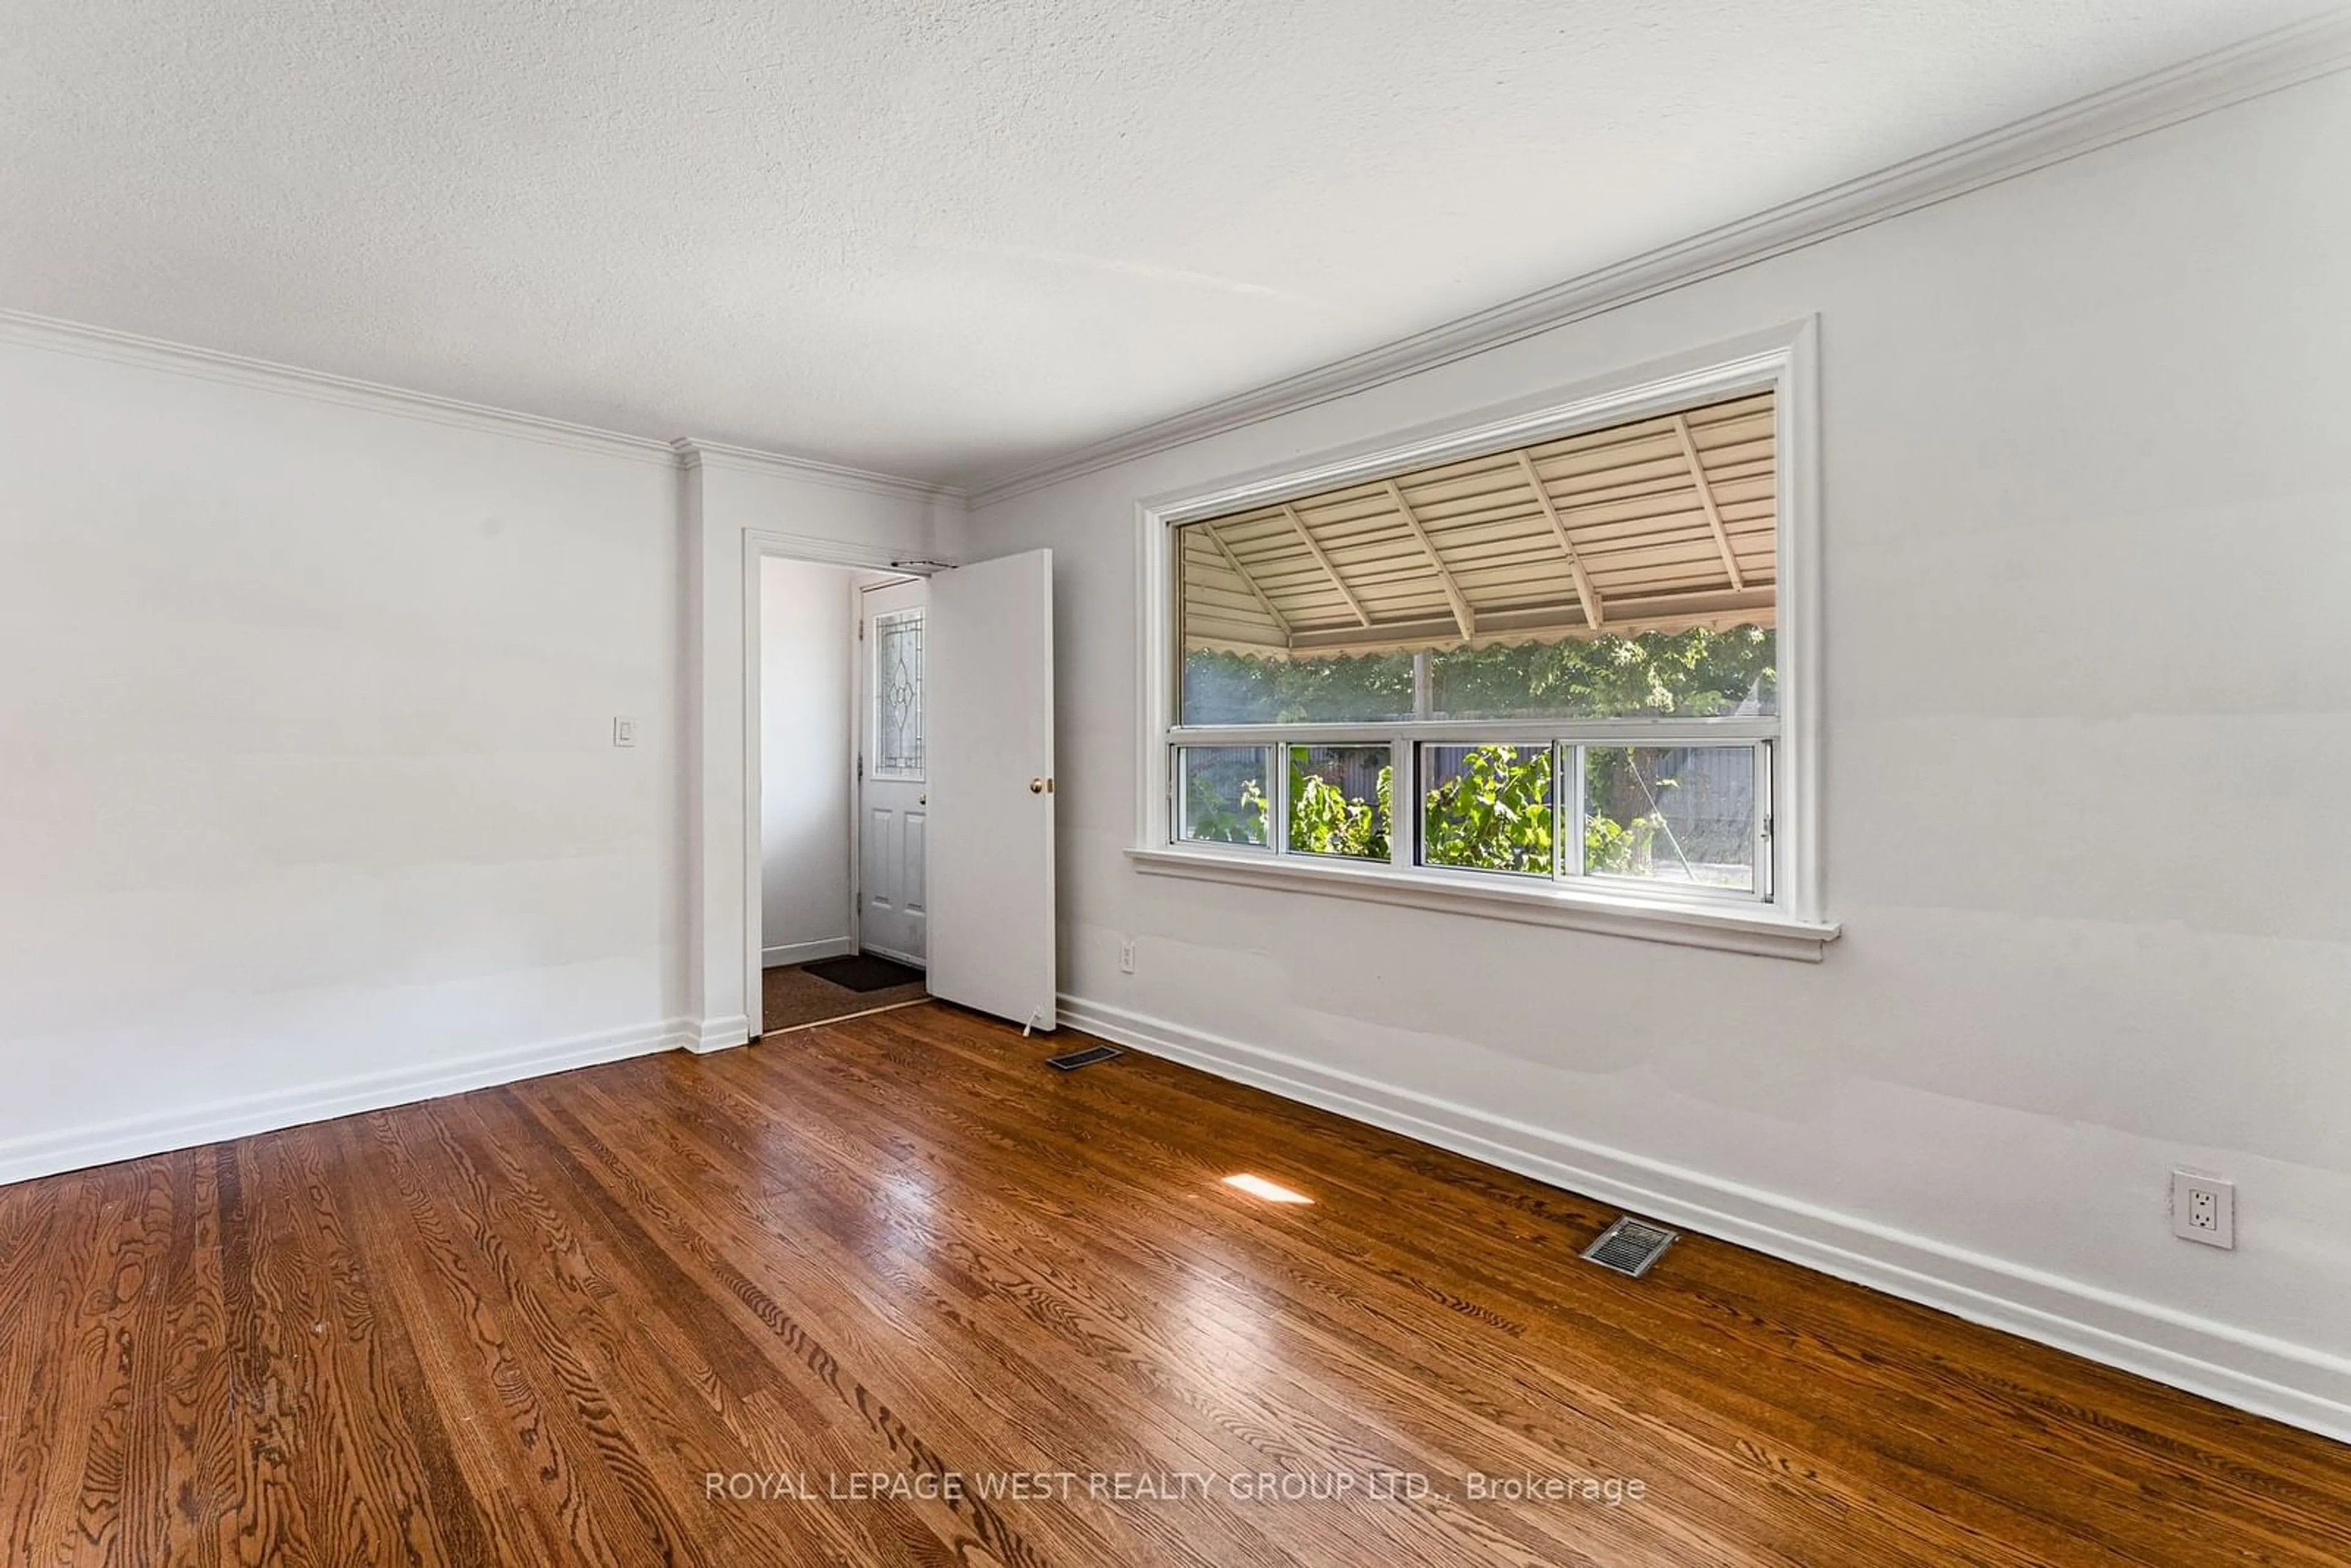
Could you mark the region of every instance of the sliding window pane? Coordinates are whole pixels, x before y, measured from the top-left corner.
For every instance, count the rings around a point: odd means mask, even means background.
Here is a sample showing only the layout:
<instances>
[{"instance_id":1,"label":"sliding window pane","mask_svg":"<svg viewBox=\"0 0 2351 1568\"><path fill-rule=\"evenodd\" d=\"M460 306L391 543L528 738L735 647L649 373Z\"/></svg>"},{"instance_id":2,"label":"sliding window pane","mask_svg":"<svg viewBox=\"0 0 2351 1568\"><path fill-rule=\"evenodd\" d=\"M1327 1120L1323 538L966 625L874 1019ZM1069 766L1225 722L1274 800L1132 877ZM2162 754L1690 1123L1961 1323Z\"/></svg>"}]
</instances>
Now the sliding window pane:
<instances>
[{"instance_id":1,"label":"sliding window pane","mask_svg":"<svg viewBox=\"0 0 2351 1568\"><path fill-rule=\"evenodd\" d=\"M1176 837L1181 841L1263 846L1270 842L1267 782L1270 773L1270 748L1250 747L1177 747L1177 775L1180 786Z\"/></svg>"},{"instance_id":2,"label":"sliding window pane","mask_svg":"<svg viewBox=\"0 0 2351 1568\"><path fill-rule=\"evenodd\" d=\"M1288 847L1291 852L1387 862L1390 857L1391 750L1384 746L1288 746L1286 815Z\"/></svg>"},{"instance_id":3,"label":"sliding window pane","mask_svg":"<svg viewBox=\"0 0 2351 1568\"><path fill-rule=\"evenodd\" d=\"M1454 867L1551 876L1554 867L1555 781L1552 749L1546 747L1427 745L1421 747L1421 864L1437 867Z\"/></svg>"},{"instance_id":4,"label":"sliding window pane","mask_svg":"<svg viewBox=\"0 0 2351 1568\"><path fill-rule=\"evenodd\" d=\"M1587 874L1632 878L1654 883L1752 892L1756 885L1756 748L1752 745L1678 747L1584 747L1583 863Z\"/></svg>"}]
</instances>

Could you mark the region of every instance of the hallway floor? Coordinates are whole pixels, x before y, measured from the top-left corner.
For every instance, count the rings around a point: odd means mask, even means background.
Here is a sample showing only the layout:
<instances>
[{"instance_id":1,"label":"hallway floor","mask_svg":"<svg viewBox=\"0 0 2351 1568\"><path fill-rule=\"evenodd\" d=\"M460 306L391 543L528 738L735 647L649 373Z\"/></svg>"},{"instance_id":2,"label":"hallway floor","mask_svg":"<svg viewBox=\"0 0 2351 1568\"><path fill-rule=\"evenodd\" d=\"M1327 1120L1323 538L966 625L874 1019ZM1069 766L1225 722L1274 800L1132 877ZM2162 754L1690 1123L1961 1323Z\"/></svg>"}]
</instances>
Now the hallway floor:
<instances>
[{"instance_id":1,"label":"hallway floor","mask_svg":"<svg viewBox=\"0 0 2351 1568\"><path fill-rule=\"evenodd\" d=\"M762 1031L767 1034L842 1019L923 999L927 994L918 971L907 970L917 977L906 983L869 990L856 990L809 971L823 968L823 963L773 967L763 971Z\"/></svg>"}]
</instances>

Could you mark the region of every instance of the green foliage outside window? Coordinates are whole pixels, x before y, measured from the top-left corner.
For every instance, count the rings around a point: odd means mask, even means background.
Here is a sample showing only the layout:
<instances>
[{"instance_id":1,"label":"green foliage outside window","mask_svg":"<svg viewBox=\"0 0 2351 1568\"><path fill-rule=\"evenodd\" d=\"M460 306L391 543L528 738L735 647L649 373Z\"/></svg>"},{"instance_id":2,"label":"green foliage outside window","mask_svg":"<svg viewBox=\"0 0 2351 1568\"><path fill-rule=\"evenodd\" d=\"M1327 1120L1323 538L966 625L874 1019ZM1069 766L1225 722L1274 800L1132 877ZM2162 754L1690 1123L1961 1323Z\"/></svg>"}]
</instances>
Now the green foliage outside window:
<instances>
[{"instance_id":1,"label":"green foliage outside window","mask_svg":"<svg viewBox=\"0 0 2351 1568\"><path fill-rule=\"evenodd\" d=\"M1558 642L1437 650L1428 656L1434 716L1451 718L1675 716L1698 718L1776 710L1775 638L1769 627L1743 626ZM1413 655L1404 652L1314 658L1272 659L1228 651L1192 650L1183 659L1182 722L1198 725L1388 722L1414 713Z\"/></svg>"},{"instance_id":2,"label":"green foliage outside window","mask_svg":"<svg viewBox=\"0 0 2351 1568\"><path fill-rule=\"evenodd\" d=\"M1186 834L1191 839L1199 841L1261 845L1268 842L1268 800L1260 779L1246 779L1241 786L1237 802L1221 797L1213 779L1205 775L1194 776L1187 790Z\"/></svg>"},{"instance_id":3,"label":"green foliage outside window","mask_svg":"<svg viewBox=\"0 0 2351 1568\"><path fill-rule=\"evenodd\" d=\"M1512 746L1490 745L1468 748L1459 773L1427 791L1424 800L1423 861L1429 865L1541 873L1551 871L1555 814L1552 801L1552 754L1549 747L1524 751Z\"/></svg>"},{"instance_id":4,"label":"green foliage outside window","mask_svg":"<svg viewBox=\"0 0 2351 1568\"><path fill-rule=\"evenodd\" d=\"M1550 800L1552 761L1548 750L1485 745L1467 749L1460 774L1425 793L1426 864L1539 873L1548 871L1556 812ZM1294 852L1386 862L1391 854L1393 768L1379 768L1374 800L1352 798L1338 785L1310 771L1293 751L1290 771L1289 848ZM1243 779L1236 800L1220 795L1209 779L1196 776L1190 784L1187 836L1196 841L1261 845L1269 840L1270 799L1259 779ZM1585 864L1593 872L1629 873L1645 864L1660 821L1653 812L1622 822L1596 811L1584 825Z\"/></svg>"},{"instance_id":5,"label":"green foliage outside window","mask_svg":"<svg viewBox=\"0 0 2351 1568\"><path fill-rule=\"evenodd\" d=\"M1294 852L1355 857L1384 862L1390 858L1392 767L1378 769L1374 800L1351 799L1340 786L1308 770L1302 752L1293 749L1290 754L1290 782L1289 848Z\"/></svg>"},{"instance_id":6,"label":"green foliage outside window","mask_svg":"<svg viewBox=\"0 0 2351 1568\"><path fill-rule=\"evenodd\" d=\"M1695 717L1774 711L1774 639L1769 628L1741 627L1438 651L1429 657L1433 709L1453 718L1646 716ZM1410 714L1413 705L1412 656L1406 653L1280 661L1227 652L1193 651L1184 660L1186 721L1194 724L1377 722ZM1421 858L1426 865L1548 873L1557 829L1551 748L1489 745L1464 747L1455 774L1423 793ZM1585 799L1593 804L1581 832L1584 868L1593 873L1642 874L1665 822L1654 803L1675 781L1637 778L1625 747L1593 747L1586 755ZM1290 753L1288 848L1294 852L1387 861L1390 857L1392 770L1379 769L1374 800L1361 799L1309 768L1296 748ZM1187 787L1188 836L1196 841L1261 845L1270 841L1270 800L1260 778L1222 784L1195 776Z\"/></svg>"},{"instance_id":7,"label":"green foliage outside window","mask_svg":"<svg viewBox=\"0 0 2351 1568\"><path fill-rule=\"evenodd\" d=\"M1598 874L1646 874L1656 838L1666 826L1665 817L1654 808L1645 811L1610 804L1624 798L1623 781L1632 777L1632 767L1620 748L1593 748L1586 752L1585 798L1588 808L1583 834L1586 872ZM1677 787L1674 779L1651 780L1650 797Z\"/></svg>"},{"instance_id":8,"label":"green foliage outside window","mask_svg":"<svg viewBox=\"0 0 2351 1568\"><path fill-rule=\"evenodd\" d=\"M1742 711L1770 713L1776 707L1775 638L1770 628L1743 625L1720 632L1704 628L1543 644L1498 645L1440 651L1430 657L1433 706L1438 715L1458 718L1534 716L1614 717L1626 716L1718 717Z\"/></svg>"}]
</instances>

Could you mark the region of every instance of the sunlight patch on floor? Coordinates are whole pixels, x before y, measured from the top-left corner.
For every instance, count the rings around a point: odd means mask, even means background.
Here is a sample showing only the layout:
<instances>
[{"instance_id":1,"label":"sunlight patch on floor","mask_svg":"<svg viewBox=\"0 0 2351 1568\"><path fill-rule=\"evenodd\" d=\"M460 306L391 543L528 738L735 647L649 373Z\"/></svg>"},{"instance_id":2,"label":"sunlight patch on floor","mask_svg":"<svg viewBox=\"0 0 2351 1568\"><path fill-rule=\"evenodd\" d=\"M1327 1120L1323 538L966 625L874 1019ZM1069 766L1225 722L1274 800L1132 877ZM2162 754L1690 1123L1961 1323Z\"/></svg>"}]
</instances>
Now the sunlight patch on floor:
<instances>
[{"instance_id":1,"label":"sunlight patch on floor","mask_svg":"<svg viewBox=\"0 0 2351 1568\"><path fill-rule=\"evenodd\" d=\"M1311 1205L1314 1200L1305 1195L1252 1174L1241 1173L1224 1177L1222 1184L1269 1202L1294 1205Z\"/></svg>"}]
</instances>

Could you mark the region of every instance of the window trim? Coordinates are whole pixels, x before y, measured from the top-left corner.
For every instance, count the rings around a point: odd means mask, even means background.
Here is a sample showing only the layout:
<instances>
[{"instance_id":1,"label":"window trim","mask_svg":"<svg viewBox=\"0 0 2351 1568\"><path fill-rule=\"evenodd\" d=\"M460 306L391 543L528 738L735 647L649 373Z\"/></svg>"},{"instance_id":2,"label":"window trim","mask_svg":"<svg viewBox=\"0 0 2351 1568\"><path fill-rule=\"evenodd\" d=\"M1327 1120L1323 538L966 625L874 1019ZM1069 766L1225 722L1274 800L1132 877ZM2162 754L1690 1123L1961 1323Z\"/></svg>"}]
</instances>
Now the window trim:
<instances>
[{"instance_id":1,"label":"window trim","mask_svg":"<svg viewBox=\"0 0 2351 1568\"><path fill-rule=\"evenodd\" d=\"M1429 428L1138 503L1136 523L1139 630L1136 836L1128 854L1137 871L1306 892L1814 960L1841 928L1823 917L1818 855L1819 638L1816 320L1812 319L1573 386L1446 428ZM1188 727L1177 724L1180 665L1172 643L1176 620L1174 529L1190 521L1488 451L1539 442L1766 389L1774 392L1778 422L1775 612L1778 718L1543 720ZM1419 866L1403 852L1388 864L1280 853L1276 848L1211 846L1173 841L1170 787L1176 746L1503 742L1610 744L1654 745L1770 738L1768 858L1758 864L1759 894L1716 897L1576 875L1533 881ZM1390 824L1394 842L1417 836L1417 821Z\"/></svg>"}]
</instances>

